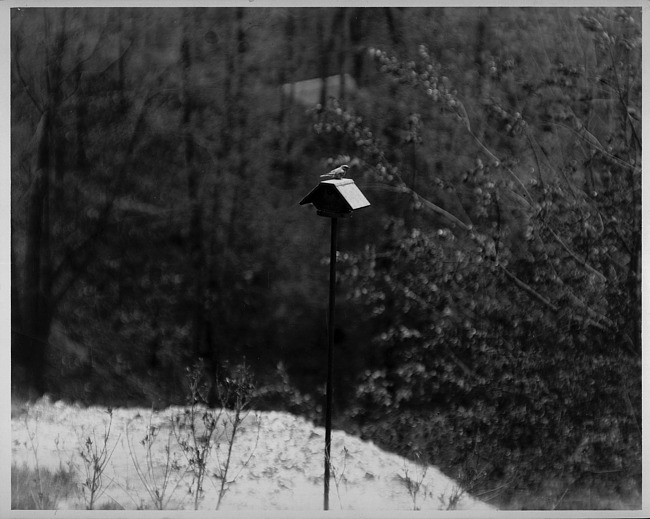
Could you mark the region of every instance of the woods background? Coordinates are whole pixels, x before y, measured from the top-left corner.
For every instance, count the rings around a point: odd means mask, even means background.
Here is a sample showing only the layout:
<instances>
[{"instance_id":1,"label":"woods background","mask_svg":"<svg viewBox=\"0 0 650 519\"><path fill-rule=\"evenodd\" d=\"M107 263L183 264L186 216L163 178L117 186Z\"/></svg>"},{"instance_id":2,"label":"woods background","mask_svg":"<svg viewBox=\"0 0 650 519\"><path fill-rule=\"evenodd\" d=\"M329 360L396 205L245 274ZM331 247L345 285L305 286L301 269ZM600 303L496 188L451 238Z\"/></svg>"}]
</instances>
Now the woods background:
<instances>
[{"instance_id":1,"label":"woods background","mask_svg":"<svg viewBox=\"0 0 650 519\"><path fill-rule=\"evenodd\" d=\"M333 423L387 449L440 466L478 497L504 508L579 508L641 506L641 8L340 8L15 8L11 10L11 362L12 395L43 395L90 404L164 406L183 401L185 369L202 359L210 376L225 376L245 360L256 372L257 408L287 410L321 422L326 359L328 222L297 202L318 183L318 175L343 162L372 205L340 225Z\"/></svg>"}]
</instances>

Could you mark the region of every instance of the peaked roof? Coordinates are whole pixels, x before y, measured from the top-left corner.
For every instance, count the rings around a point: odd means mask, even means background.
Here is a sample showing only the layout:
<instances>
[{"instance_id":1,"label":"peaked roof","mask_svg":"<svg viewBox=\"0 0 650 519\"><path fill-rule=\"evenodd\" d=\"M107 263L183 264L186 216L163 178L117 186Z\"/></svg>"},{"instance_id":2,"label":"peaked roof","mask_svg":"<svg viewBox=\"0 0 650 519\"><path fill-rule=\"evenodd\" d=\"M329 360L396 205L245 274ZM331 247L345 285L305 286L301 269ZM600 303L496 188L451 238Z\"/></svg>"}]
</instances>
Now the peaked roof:
<instances>
[{"instance_id":1,"label":"peaked roof","mask_svg":"<svg viewBox=\"0 0 650 519\"><path fill-rule=\"evenodd\" d=\"M311 203L320 211L337 214L351 213L353 211L370 205L370 203L356 185L352 179L336 179L321 181L300 203L300 205Z\"/></svg>"}]
</instances>

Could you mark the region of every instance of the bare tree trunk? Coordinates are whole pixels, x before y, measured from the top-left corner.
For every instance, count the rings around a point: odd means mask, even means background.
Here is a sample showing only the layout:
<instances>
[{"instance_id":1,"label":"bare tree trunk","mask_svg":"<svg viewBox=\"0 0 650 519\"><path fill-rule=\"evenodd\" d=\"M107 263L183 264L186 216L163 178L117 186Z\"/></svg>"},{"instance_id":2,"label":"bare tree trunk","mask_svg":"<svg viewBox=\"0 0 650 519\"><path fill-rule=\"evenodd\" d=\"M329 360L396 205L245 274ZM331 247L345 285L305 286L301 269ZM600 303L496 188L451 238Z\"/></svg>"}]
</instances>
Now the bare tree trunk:
<instances>
[{"instance_id":1,"label":"bare tree trunk","mask_svg":"<svg viewBox=\"0 0 650 519\"><path fill-rule=\"evenodd\" d=\"M290 90L288 93L280 91L280 107L277 118L278 125L277 144L277 151L279 156L276 162L278 165L285 183L289 186L294 177L293 166L293 162L290 157L293 144L293 140L290 135L291 121L289 115L289 110L294 100L294 85L293 87L295 66L294 59L294 43L296 27L296 23L294 15L289 11L284 27L285 40L284 51L285 53L283 62L279 70L279 82L283 85L290 85Z\"/></svg>"},{"instance_id":2,"label":"bare tree trunk","mask_svg":"<svg viewBox=\"0 0 650 519\"><path fill-rule=\"evenodd\" d=\"M361 7L352 8L352 13L349 18L349 26L348 33L349 41L352 51L352 75L360 86L365 83L365 74L366 68L365 64L367 60L367 52L365 48L362 44L366 34L365 29L366 23L365 16L366 10Z\"/></svg>"},{"instance_id":3,"label":"bare tree trunk","mask_svg":"<svg viewBox=\"0 0 650 519\"><path fill-rule=\"evenodd\" d=\"M236 64L234 68L235 76L235 88L233 96L233 105L235 113L236 129L236 141L235 145L237 152L237 176L234 199L231 209L227 246L231 247L234 242L237 229L237 216L240 206L240 201L247 187L246 173L247 169L246 142L246 122L247 116L245 106L244 91L245 83L244 60L246 45L245 34L243 28L243 8L238 8L236 12L237 26L237 39Z\"/></svg>"},{"instance_id":4,"label":"bare tree trunk","mask_svg":"<svg viewBox=\"0 0 650 519\"><path fill-rule=\"evenodd\" d=\"M76 97L75 104L75 150L74 157L76 170L84 171L88 166L88 160L86 152L86 139L87 127L86 123L87 113L87 102L85 96L82 94ZM80 85L84 67L83 62L79 62L75 70L77 86Z\"/></svg>"},{"instance_id":5,"label":"bare tree trunk","mask_svg":"<svg viewBox=\"0 0 650 519\"><path fill-rule=\"evenodd\" d=\"M474 53L474 62L477 73L475 88L475 92L470 94L473 98L480 99L488 97L490 92L490 80L488 72L488 63L486 63L486 56L488 55L486 47L487 42L490 41L490 25L492 13L492 8L479 9L476 31L476 39ZM483 118L478 118L477 125L475 129L475 133L479 139L484 140L486 123Z\"/></svg>"},{"instance_id":6,"label":"bare tree trunk","mask_svg":"<svg viewBox=\"0 0 650 519\"><path fill-rule=\"evenodd\" d=\"M43 293L43 288L49 285L43 277L49 270L47 266L50 258L44 254L43 244L48 242L49 229L44 224L49 220L46 215L49 192L50 149L49 142L50 110L46 109L42 115L37 127L35 136L36 150L34 164L34 177L28 200L24 283L23 287L24 298L20 309L24 312L19 320L24 327L19 331L21 339L18 343L19 348L16 360L29 372L28 385L40 395L45 389L44 381L46 348L49 330L49 297Z\"/></svg>"},{"instance_id":7,"label":"bare tree trunk","mask_svg":"<svg viewBox=\"0 0 650 519\"><path fill-rule=\"evenodd\" d=\"M65 168L65 146L62 132L57 130L55 121L58 120L58 111L61 104L62 95L61 86L63 79L63 67L62 63L67 41L66 30L66 9L61 9L59 28L56 35L53 52L46 66L46 74L48 74L48 95L50 102L50 118L49 133L52 140L53 172L53 198L59 203L63 201L64 195L63 184Z\"/></svg>"},{"instance_id":8,"label":"bare tree trunk","mask_svg":"<svg viewBox=\"0 0 650 519\"><path fill-rule=\"evenodd\" d=\"M231 149L233 141L231 131L235 123L234 121L233 82L235 75L235 52L232 47L224 44L226 73L224 79L224 100L225 112L224 123L221 130L221 136L220 157L225 157ZM225 10L224 15L226 17L229 10ZM230 19L225 22L228 23Z\"/></svg>"},{"instance_id":9,"label":"bare tree trunk","mask_svg":"<svg viewBox=\"0 0 650 519\"><path fill-rule=\"evenodd\" d=\"M384 12L389 31L390 36L393 44L396 46L400 45L404 43L403 30L401 22L398 18L400 15L400 8L394 7L384 7Z\"/></svg>"},{"instance_id":10,"label":"bare tree trunk","mask_svg":"<svg viewBox=\"0 0 650 519\"><path fill-rule=\"evenodd\" d=\"M182 78L180 99L181 103L181 133L183 141L183 157L187 180L187 191L190 215L188 245L188 250L191 268L191 275L190 288L191 300L192 343L195 356L204 357L206 352L203 289L204 276L203 261L202 230L201 203L199 196L199 172L194 163L195 148L191 125L193 110L191 95L189 89L190 80L189 76L192 64L189 33L190 29L187 18L184 23L180 52Z\"/></svg>"},{"instance_id":11,"label":"bare tree trunk","mask_svg":"<svg viewBox=\"0 0 650 519\"><path fill-rule=\"evenodd\" d=\"M333 40L332 35L326 36L325 31L326 22L324 14L327 11L323 11L323 16L319 16L317 20L317 34L319 49L319 75L321 79L320 106L325 108L328 96L326 79L329 74L329 56L333 47Z\"/></svg>"},{"instance_id":12,"label":"bare tree trunk","mask_svg":"<svg viewBox=\"0 0 650 519\"><path fill-rule=\"evenodd\" d=\"M338 70L340 81L339 96L341 100L345 100L346 90L346 70L348 50L350 39L349 16L349 8L340 8L340 24L337 25L340 27L338 42Z\"/></svg>"}]
</instances>

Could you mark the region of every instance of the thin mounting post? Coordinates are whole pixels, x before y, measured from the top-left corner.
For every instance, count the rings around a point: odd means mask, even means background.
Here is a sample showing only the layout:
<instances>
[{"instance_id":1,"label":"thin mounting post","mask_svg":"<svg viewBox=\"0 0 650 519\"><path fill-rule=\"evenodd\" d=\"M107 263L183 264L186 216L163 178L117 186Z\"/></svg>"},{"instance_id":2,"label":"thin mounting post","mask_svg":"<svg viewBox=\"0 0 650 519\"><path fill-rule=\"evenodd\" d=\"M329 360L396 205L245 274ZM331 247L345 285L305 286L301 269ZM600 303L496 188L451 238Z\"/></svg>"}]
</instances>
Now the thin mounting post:
<instances>
[{"instance_id":1,"label":"thin mounting post","mask_svg":"<svg viewBox=\"0 0 650 519\"><path fill-rule=\"evenodd\" d=\"M330 274L329 299L328 324L328 352L327 375L326 396L325 439L324 494L324 510L329 510L330 465L331 441L332 395L333 348L334 334L334 323L336 271L337 229L338 218L334 217L331 222Z\"/></svg>"}]
</instances>

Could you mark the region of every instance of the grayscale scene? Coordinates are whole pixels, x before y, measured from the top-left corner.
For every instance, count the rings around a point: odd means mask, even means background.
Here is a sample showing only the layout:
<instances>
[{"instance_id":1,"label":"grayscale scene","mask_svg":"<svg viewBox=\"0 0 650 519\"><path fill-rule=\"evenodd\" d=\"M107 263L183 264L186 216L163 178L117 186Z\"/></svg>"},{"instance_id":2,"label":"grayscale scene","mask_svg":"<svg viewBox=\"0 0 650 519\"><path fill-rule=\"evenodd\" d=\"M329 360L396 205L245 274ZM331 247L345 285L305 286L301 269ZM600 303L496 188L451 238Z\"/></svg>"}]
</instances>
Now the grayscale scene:
<instances>
[{"instance_id":1,"label":"grayscale scene","mask_svg":"<svg viewBox=\"0 0 650 519\"><path fill-rule=\"evenodd\" d=\"M501 510L641 510L641 11L640 7L554 8L484 7L254 7L10 8L11 99L11 508L61 510L461 510L485 513Z\"/></svg>"}]
</instances>

